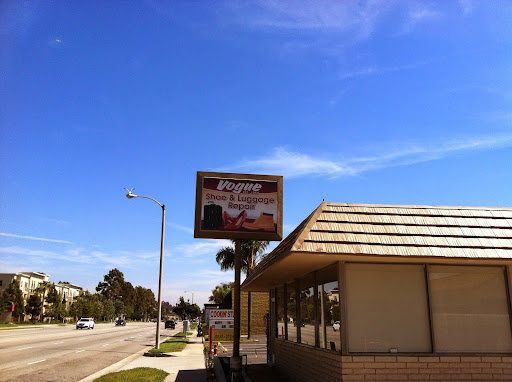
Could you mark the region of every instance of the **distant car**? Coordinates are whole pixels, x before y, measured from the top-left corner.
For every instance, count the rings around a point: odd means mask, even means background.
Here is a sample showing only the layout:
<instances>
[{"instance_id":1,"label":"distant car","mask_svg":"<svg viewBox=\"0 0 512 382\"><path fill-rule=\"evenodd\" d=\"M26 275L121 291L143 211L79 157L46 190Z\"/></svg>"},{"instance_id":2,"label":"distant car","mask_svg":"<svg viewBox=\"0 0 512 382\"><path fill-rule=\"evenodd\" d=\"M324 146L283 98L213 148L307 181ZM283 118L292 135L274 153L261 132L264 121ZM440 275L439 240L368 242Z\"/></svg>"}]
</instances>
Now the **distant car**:
<instances>
[{"instance_id":1,"label":"distant car","mask_svg":"<svg viewBox=\"0 0 512 382\"><path fill-rule=\"evenodd\" d=\"M121 318L121 319L116 320L115 325L116 326L125 326L126 324L126 320Z\"/></svg>"},{"instance_id":2,"label":"distant car","mask_svg":"<svg viewBox=\"0 0 512 382\"><path fill-rule=\"evenodd\" d=\"M169 328L171 329L175 329L176 323L176 321L172 319L168 320L166 320L165 323L165 329Z\"/></svg>"},{"instance_id":3,"label":"distant car","mask_svg":"<svg viewBox=\"0 0 512 382\"><path fill-rule=\"evenodd\" d=\"M336 331L340 330L340 321L335 321L332 326L334 331Z\"/></svg>"},{"instance_id":4,"label":"distant car","mask_svg":"<svg viewBox=\"0 0 512 382\"><path fill-rule=\"evenodd\" d=\"M94 319L92 318L80 318L76 325L76 329L81 329L85 328L90 329L94 329L94 324L95 326Z\"/></svg>"}]
</instances>

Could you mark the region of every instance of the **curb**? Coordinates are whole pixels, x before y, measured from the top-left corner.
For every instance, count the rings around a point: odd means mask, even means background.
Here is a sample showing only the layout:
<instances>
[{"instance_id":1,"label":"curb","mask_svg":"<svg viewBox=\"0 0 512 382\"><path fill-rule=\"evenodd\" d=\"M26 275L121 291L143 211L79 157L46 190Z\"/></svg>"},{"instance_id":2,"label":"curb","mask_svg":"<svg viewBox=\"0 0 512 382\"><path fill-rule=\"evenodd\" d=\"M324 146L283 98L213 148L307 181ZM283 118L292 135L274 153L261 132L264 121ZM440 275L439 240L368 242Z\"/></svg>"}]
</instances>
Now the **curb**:
<instances>
[{"instance_id":1,"label":"curb","mask_svg":"<svg viewBox=\"0 0 512 382\"><path fill-rule=\"evenodd\" d=\"M143 353L143 356L150 357L172 357L173 355L166 353L156 353L147 352Z\"/></svg>"},{"instance_id":2,"label":"curb","mask_svg":"<svg viewBox=\"0 0 512 382\"><path fill-rule=\"evenodd\" d=\"M147 349L143 349L133 354L120 361L101 370L82 379L77 382L91 382L100 377L106 374L117 371L125 365L129 363L135 359L141 357L146 350Z\"/></svg>"}]
</instances>

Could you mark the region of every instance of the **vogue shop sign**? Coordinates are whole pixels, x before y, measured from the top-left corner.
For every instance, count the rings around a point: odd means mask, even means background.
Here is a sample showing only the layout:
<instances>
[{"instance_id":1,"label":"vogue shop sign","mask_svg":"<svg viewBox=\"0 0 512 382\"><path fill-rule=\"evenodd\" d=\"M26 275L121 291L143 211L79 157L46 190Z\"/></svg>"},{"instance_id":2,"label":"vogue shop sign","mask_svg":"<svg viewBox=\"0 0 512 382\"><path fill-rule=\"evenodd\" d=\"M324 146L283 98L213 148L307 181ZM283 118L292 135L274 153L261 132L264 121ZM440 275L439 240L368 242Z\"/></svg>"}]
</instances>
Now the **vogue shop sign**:
<instances>
[{"instance_id":1,"label":"vogue shop sign","mask_svg":"<svg viewBox=\"0 0 512 382\"><path fill-rule=\"evenodd\" d=\"M207 172L197 172L195 223L194 238L216 238L266 240L282 240L282 208L283 180L281 176Z\"/></svg>"}]
</instances>

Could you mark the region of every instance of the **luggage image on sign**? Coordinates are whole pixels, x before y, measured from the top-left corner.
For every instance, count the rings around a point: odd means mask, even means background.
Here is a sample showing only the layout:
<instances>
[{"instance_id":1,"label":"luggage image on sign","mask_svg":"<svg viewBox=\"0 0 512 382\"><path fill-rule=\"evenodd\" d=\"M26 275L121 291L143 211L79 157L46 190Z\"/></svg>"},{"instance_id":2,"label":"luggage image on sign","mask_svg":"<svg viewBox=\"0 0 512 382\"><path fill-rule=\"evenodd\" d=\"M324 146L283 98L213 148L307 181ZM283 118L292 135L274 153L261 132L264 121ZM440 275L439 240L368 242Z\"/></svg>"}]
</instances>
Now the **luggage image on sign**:
<instances>
[{"instance_id":1,"label":"luggage image on sign","mask_svg":"<svg viewBox=\"0 0 512 382\"><path fill-rule=\"evenodd\" d=\"M217 205L210 201L207 205L204 205L204 228L209 229L213 229L223 227L222 210L222 206Z\"/></svg>"}]
</instances>

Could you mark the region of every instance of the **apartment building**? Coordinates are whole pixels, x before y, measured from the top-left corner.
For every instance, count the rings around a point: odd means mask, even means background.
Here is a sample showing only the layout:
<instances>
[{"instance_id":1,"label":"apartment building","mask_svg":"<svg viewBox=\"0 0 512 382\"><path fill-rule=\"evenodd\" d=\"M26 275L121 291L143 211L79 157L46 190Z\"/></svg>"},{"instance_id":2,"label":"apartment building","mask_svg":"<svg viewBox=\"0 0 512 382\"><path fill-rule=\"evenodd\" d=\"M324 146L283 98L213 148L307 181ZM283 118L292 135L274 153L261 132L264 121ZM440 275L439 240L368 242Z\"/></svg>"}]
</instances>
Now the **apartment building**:
<instances>
[{"instance_id":1,"label":"apartment building","mask_svg":"<svg viewBox=\"0 0 512 382\"><path fill-rule=\"evenodd\" d=\"M66 282L60 282L54 285L58 293L63 296L63 301L66 305L66 309L70 307L77 297L81 295L83 291L82 287Z\"/></svg>"},{"instance_id":2,"label":"apartment building","mask_svg":"<svg viewBox=\"0 0 512 382\"><path fill-rule=\"evenodd\" d=\"M50 282L50 275L40 272L19 272L17 273L0 273L0 293L10 285L12 281L17 280L19 283L25 302L26 303L30 296L36 292L42 282ZM64 301L68 309L78 296L83 293L82 287L66 282L58 282L55 286L57 292L63 296L63 303ZM45 303L45 309L47 304Z\"/></svg>"},{"instance_id":3,"label":"apartment building","mask_svg":"<svg viewBox=\"0 0 512 382\"><path fill-rule=\"evenodd\" d=\"M0 294L4 290L10 285L12 281L16 280L19 282L20 288L23 294L25 301L34 293L42 282L49 282L50 275L40 272L21 272L17 273L0 273Z\"/></svg>"}]
</instances>

